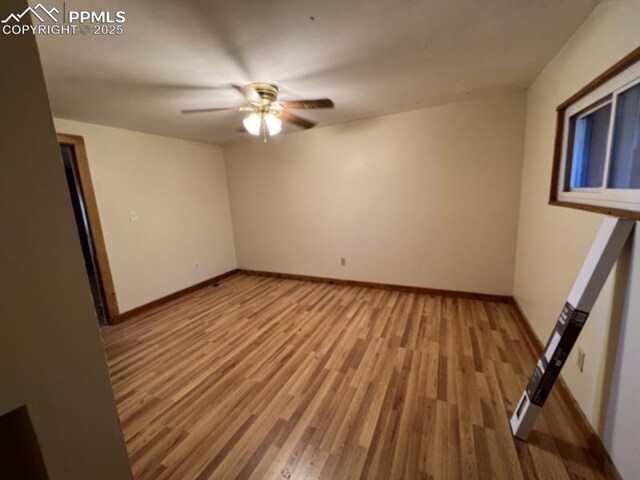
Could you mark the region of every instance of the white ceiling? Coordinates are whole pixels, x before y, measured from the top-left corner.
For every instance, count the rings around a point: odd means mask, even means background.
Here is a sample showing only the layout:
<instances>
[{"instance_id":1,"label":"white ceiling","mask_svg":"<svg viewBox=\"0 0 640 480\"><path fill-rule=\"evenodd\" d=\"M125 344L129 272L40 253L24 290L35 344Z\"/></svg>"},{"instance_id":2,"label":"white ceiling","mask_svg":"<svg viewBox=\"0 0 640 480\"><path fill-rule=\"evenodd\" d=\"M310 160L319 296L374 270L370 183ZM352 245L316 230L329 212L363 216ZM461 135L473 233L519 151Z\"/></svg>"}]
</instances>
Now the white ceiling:
<instances>
[{"instance_id":1,"label":"white ceiling","mask_svg":"<svg viewBox=\"0 0 640 480\"><path fill-rule=\"evenodd\" d=\"M301 113L323 126L527 87L594 8L598 0L231 0L227 1L179 0L66 0L66 8L126 10L125 35L112 37L90 36L39 36L38 40L54 116L222 145L247 136L234 131L241 125L241 113L227 112L183 116L180 109L242 105L242 98L227 84L263 81L280 85L282 99L329 97L335 101L336 110Z\"/></svg>"}]
</instances>

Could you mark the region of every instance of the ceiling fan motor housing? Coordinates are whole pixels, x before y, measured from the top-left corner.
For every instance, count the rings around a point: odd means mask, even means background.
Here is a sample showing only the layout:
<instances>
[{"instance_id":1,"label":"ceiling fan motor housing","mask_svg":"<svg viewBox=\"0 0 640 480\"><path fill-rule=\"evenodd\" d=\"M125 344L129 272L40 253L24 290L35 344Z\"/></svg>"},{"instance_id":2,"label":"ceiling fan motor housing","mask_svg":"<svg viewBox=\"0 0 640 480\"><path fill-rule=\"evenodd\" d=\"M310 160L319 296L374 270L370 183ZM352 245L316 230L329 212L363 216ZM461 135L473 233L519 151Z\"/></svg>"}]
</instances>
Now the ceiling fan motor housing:
<instances>
[{"instance_id":1,"label":"ceiling fan motor housing","mask_svg":"<svg viewBox=\"0 0 640 480\"><path fill-rule=\"evenodd\" d=\"M261 98L263 103L267 104L274 103L277 99L279 91L278 87L274 85L265 83L256 82L249 85L248 87L256 92Z\"/></svg>"}]
</instances>

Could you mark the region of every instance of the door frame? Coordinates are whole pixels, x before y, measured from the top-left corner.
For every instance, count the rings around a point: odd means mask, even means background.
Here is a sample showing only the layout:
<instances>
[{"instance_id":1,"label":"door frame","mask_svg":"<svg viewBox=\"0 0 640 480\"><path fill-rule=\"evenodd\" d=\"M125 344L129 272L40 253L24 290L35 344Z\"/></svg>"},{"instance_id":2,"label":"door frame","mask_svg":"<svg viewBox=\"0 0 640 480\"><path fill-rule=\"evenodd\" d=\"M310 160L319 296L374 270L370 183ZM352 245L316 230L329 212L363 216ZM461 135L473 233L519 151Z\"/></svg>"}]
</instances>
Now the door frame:
<instances>
[{"instance_id":1,"label":"door frame","mask_svg":"<svg viewBox=\"0 0 640 480\"><path fill-rule=\"evenodd\" d=\"M74 146L75 160L85 206L97 261L100 279L105 296L108 324L112 324L112 319L119 315L119 309L109 263L93 185L91 177L84 139L82 136L58 133L58 144Z\"/></svg>"}]
</instances>

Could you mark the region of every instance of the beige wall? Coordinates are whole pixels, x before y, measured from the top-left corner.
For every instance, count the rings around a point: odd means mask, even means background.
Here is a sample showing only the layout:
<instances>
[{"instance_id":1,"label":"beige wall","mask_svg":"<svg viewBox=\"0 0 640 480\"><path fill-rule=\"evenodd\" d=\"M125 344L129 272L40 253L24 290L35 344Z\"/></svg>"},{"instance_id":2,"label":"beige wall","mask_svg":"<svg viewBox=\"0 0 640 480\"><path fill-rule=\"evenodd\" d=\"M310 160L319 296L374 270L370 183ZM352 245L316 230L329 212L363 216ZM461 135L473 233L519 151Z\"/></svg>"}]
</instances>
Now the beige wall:
<instances>
[{"instance_id":1,"label":"beige wall","mask_svg":"<svg viewBox=\"0 0 640 480\"><path fill-rule=\"evenodd\" d=\"M0 79L0 215L2 227L0 240L0 416L26 403L51 480L124 480L132 478L110 383L78 239L35 42L31 35L19 36L3 36L0 46L0 63L3 69ZM21 12L27 7L24 0L3 0L6 11Z\"/></svg>"},{"instance_id":2,"label":"beige wall","mask_svg":"<svg viewBox=\"0 0 640 480\"><path fill-rule=\"evenodd\" d=\"M426 109L275 137L265 145L258 139L231 145L224 149L229 183L238 263L242 268L457 290L510 295L512 288L524 125L524 94L512 94ZM346 258L346 266L340 266L340 257Z\"/></svg>"},{"instance_id":3,"label":"beige wall","mask_svg":"<svg viewBox=\"0 0 640 480\"><path fill-rule=\"evenodd\" d=\"M640 0L603 1L562 50L540 75L528 92L527 119L515 282L515 295L540 338L546 341L602 219L600 215L547 206L555 126L555 107L640 44ZM637 322L640 313L637 298L628 297L625 305L625 291L635 285L635 293L640 292L639 269L639 255L631 254L629 245L626 260L617 275L612 275L592 314L564 371L563 375L590 421L603 436L615 462L626 478L633 478L639 466L640 442L634 439L640 430L640 411L637 407L640 389L640 376L636 367L638 359L640 332ZM578 346L587 351L584 373L579 372L574 362ZM627 272L630 263L634 283L628 283ZM626 333L618 346L618 331ZM636 238L635 249L640 248Z\"/></svg>"},{"instance_id":4,"label":"beige wall","mask_svg":"<svg viewBox=\"0 0 640 480\"><path fill-rule=\"evenodd\" d=\"M84 123L55 119L57 132L80 135L84 137L117 298L121 313L235 268L236 264L224 162L221 149L215 146ZM130 210L137 213L138 221L130 222Z\"/></svg>"}]
</instances>

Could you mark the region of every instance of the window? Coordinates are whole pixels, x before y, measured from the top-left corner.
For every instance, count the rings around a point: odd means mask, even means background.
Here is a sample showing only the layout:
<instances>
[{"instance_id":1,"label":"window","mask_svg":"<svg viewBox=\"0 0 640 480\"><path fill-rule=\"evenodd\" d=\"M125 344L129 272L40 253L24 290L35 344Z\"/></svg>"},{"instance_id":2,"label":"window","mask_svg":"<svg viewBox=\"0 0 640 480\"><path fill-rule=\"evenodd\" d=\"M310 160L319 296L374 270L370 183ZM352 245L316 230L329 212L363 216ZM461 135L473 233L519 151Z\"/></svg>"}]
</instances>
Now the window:
<instances>
[{"instance_id":1,"label":"window","mask_svg":"<svg viewBox=\"0 0 640 480\"><path fill-rule=\"evenodd\" d=\"M604 105L599 106L571 119L573 143L570 184L572 189L583 188L596 188L601 187L603 183L608 137L610 128L611 110L611 102L607 101Z\"/></svg>"},{"instance_id":2,"label":"window","mask_svg":"<svg viewBox=\"0 0 640 480\"><path fill-rule=\"evenodd\" d=\"M640 83L619 95L612 149L610 174L608 188L619 188L640 189Z\"/></svg>"},{"instance_id":3,"label":"window","mask_svg":"<svg viewBox=\"0 0 640 480\"><path fill-rule=\"evenodd\" d=\"M558 108L558 124L550 203L640 219L640 47Z\"/></svg>"}]
</instances>

